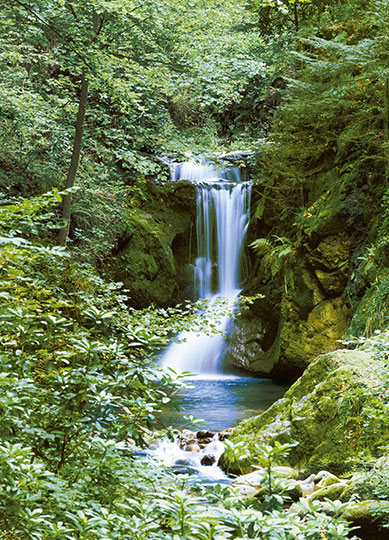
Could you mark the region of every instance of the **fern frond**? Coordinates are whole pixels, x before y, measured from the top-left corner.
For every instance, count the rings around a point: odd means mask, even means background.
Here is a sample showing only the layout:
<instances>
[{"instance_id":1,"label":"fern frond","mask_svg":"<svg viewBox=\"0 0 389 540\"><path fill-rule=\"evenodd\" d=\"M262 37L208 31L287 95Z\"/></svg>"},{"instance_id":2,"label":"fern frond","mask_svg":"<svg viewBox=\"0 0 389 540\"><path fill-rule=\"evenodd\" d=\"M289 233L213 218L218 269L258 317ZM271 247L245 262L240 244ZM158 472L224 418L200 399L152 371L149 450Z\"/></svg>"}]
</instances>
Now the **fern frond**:
<instances>
[{"instance_id":1,"label":"fern frond","mask_svg":"<svg viewBox=\"0 0 389 540\"><path fill-rule=\"evenodd\" d=\"M271 251L273 247L271 243L268 239L264 238L260 238L255 240L250 244L250 246L257 254L262 255Z\"/></svg>"}]
</instances>

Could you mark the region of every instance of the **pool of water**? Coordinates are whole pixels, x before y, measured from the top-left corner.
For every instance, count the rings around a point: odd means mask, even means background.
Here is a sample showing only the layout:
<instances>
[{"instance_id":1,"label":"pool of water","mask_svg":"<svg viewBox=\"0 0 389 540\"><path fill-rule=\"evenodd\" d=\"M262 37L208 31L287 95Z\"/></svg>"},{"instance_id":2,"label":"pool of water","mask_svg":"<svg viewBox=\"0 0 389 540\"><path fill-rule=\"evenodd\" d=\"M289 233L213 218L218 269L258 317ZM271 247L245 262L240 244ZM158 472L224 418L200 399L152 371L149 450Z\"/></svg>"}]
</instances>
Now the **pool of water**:
<instances>
[{"instance_id":1,"label":"pool of water","mask_svg":"<svg viewBox=\"0 0 389 540\"><path fill-rule=\"evenodd\" d=\"M243 419L260 414L276 401L283 396L289 386L277 384L270 380L235 376L222 376L209 379L194 378L187 382L191 387L181 391L174 399L172 404L180 410L167 409L161 413L160 421L165 426L172 426L176 428L184 427L200 429L206 428L212 431L219 431L235 426ZM184 418L190 415L205 420L205 424L195 425Z\"/></svg>"}]
</instances>

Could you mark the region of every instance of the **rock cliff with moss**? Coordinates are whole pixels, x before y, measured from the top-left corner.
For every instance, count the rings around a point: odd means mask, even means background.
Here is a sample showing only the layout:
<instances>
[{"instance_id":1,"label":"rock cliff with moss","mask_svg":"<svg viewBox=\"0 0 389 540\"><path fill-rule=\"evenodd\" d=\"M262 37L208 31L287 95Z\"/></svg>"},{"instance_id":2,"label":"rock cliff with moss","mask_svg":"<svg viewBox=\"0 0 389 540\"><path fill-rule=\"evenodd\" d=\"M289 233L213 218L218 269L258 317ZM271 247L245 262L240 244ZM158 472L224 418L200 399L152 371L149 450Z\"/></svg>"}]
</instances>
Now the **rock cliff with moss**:
<instances>
[{"instance_id":1,"label":"rock cliff with moss","mask_svg":"<svg viewBox=\"0 0 389 540\"><path fill-rule=\"evenodd\" d=\"M191 259L191 229L194 221L196 204L196 193L194 185L189 182L184 181L176 183L159 184L148 182L145 199L138 206L129 208L125 217L126 229L113 255L107 262L108 271L115 280L122 282L129 293L131 303L134 307L143 308L153 304L159 306L175 305L182 297L190 298L192 281L188 264Z\"/></svg>"},{"instance_id":2,"label":"rock cliff with moss","mask_svg":"<svg viewBox=\"0 0 389 540\"><path fill-rule=\"evenodd\" d=\"M257 146L252 176L254 180L253 209L249 240L253 247L251 275L244 292L251 296L260 293L266 297L257 300L232 331L229 358L233 364L258 374L295 380L318 354L335 350L347 335L367 335L388 325L389 268L389 163L388 144L389 106L388 87L380 83L379 57L384 52L381 22L374 26L367 24L369 18L364 9L361 17L340 19L338 25L326 28L319 37L298 40L294 54L300 63L290 64L270 135ZM363 49L368 41L370 54ZM377 61L371 63L373 49ZM365 88L369 88L368 105Z\"/></svg>"}]
</instances>

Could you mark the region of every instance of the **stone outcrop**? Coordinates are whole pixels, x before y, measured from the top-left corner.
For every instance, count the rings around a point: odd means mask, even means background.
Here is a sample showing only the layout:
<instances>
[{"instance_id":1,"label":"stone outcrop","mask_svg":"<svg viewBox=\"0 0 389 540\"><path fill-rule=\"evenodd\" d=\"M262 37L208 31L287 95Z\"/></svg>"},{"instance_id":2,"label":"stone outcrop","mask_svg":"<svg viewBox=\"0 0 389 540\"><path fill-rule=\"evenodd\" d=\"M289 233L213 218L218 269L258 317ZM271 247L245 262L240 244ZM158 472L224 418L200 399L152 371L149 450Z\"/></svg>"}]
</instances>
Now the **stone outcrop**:
<instances>
[{"instance_id":1,"label":"stone outcrop","mask_svg":"<svg viewBox=\"0 0 389 540\"><path fill-rule=\"evenodd\" d=\"M385 416L387 413L389 396L382 391L382 377L388 374L388 368L384 360L376 358L370 353L358 351L339 350L318 357L306 370L300 379L286 392L285 396L270 407L265 413L242 422L234 431L232 443L242 443L249 456L238 464L232 452L228 449L222 457L222 465L226 470L240 473L242 468L247 471L256 463L256 444L280 442L285 443L298 442L296 446L292 448L288 459L290 464L312 472L326 469L336 474L347 471L357 464L380 455L381 448L388 444L389 438Z\"/></svg>"},{"instance_id":2,"label":"stone outcrop","mask_svg":"<svg viewBox=\"0 0 389 540\"><path fill-rule=\"evenodd\" d=\"M343 209L340 205L330 213L325 205L326 214L313 225L300 230L298 242L293 245L288 258L280 259L277 272L272 278L268 263L263 269L262 258L268 251L261 254L252 254L250 278L242 294L253 296L260 293L265 297L254 302L248 311L244 312L232 325L227 356L230 364L247 370L258 376L268 376L280 380L295 381L316 356L339 348L339 343L346 335L352 314L344 296L345 289L349 280L352 251L346 225ZM258 223L254 217L249 232L249 241L255 239L261 226L265 226L270 216L265 215ZM269 231L265 237L271 246L276 223L272 223ZM254 189L254 211L256 194Z\"/></svg>"},{"instance_id":3,"label":"stone outcrop","mask_svg":"<svg viewBox=\"0 0 389 540\"><path fill-rule=\"evenodd\" d=\"M157 186L151 182L148 185L149 196L142 206L129 208L126 218L127 230L120 242L117 251L106 264L109 272L116 281L121 281L129 292L132 307L143 308L150 305L165 306L178 302L182 295L189 299L191 292L190 287L193 280L188 269L191 229L196 209L196 191L193 184L184 181Z\"/></svg>"}]
</instances>

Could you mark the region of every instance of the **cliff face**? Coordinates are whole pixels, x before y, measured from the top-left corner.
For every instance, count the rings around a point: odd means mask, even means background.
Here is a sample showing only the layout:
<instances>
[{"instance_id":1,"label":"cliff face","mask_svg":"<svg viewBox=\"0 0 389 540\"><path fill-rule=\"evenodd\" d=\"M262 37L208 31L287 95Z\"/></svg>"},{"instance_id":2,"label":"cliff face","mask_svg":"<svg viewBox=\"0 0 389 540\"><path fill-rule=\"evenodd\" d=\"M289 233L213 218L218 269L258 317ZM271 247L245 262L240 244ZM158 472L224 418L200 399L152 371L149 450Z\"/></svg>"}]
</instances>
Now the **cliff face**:
<instances>
[{"instance_id":1,"label":"cliff face","mask_svg":"<svg viewBox=\"0 0 389 540\"><path fill-rule=\"evenodd\" d=\"M291 219L281 220L280 216L294 205L284 200L284 207L267 194L266 188L256 184L253 193L253 213L248 242L253 244L250 277L242 294L253 296L259 293L265 296L257 300L232 324L227 355L229 363L247 370L258 376L267 376L292 381L296 379L316 356L339 348L341 340L349 334L358 335L384 327L389 285L387 268L389 260L384 230L388 224L387 211L382 204L385 199L385 181L383 177L373 185L365 181L351 187L332 174L327 173L318 177L319 187L303 183L307 204L303 210L295 210Z\"/></svg>"},{"instance_id":2,"label":"cliff face","mask_svg":"<svg viewBox=\"0 0 389 540\"><path fill-rule=\"evenodd\" d=\"M150 182L148 186L148 198L138 207L129 208L126 218L126 231L122 238L116 251L107 263L107 270L115 280L121 281L129 292L132 307L143 308L153 304L160 306L168 306L176 303L183 297L190 297L192 281L188 267L190 261L191 237L191 229L194 221L196 208L196 191L194 185L189 182L180 182L161 185Z\"/></svg>"}]
</instances>

